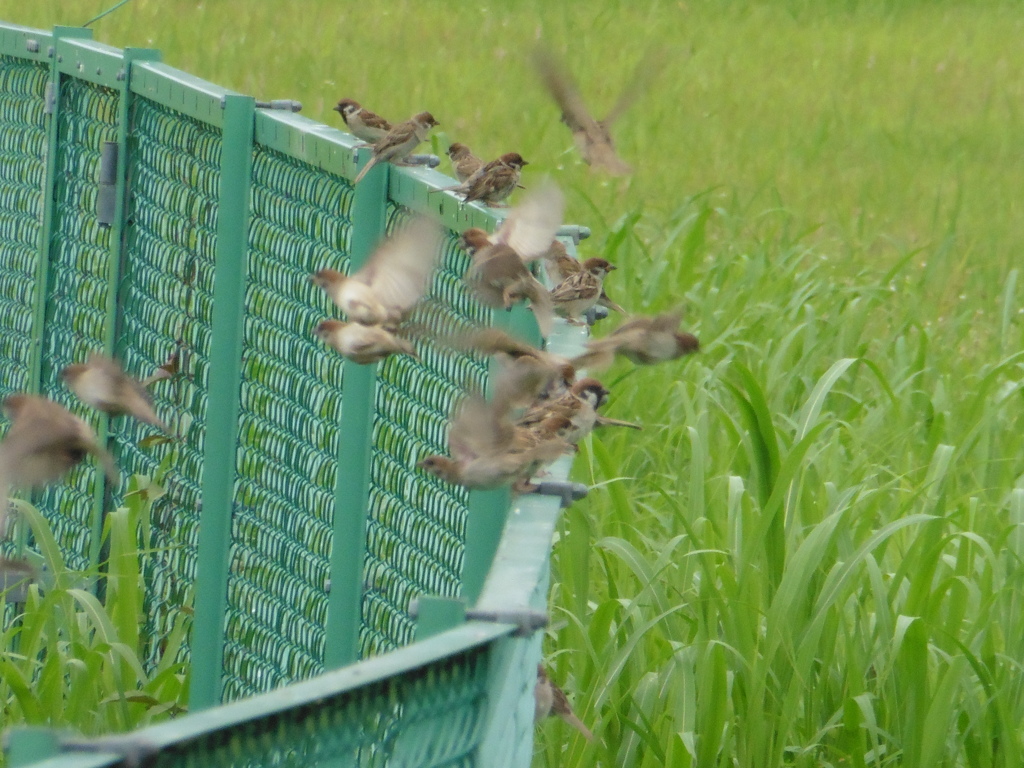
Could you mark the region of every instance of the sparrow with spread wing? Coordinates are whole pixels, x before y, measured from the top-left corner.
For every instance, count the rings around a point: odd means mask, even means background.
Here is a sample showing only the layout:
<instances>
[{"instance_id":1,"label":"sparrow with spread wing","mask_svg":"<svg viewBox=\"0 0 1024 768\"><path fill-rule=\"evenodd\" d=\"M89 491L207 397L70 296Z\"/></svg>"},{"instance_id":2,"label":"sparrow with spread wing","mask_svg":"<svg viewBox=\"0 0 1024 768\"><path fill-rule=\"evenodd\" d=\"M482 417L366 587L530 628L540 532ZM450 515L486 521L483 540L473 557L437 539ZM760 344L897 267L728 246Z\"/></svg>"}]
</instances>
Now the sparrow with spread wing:
<instances>
[{"instance_id":1,"label":"sparrow with spread wing","mask_svg":"<svg viewBox=\"0 0 1024 768\"><path fill-rule=\"evenodd\" d=\"M440 258L440 229L425 218L415 218L381 243L361 268L349 276L330 268L322 269L310 277L311 281L326 292L331 299L346 315L349 320L365 325L395 326L426 293Z\"/></svg>"},{"instance_id":2,"label":"sparrow with spread wing","mask_svg":"<svg viewBox=\"0 0 1024 768\"><path fill-rule=\"evenodd\" d=\"M167 425L159 419L155 412L152 399L144 385L127 374L116 360L97 352L91 352L86 364L72 364L63 369L61 377L70 390L84 403L111 416L128 415L167 432Z\"/></svg>"},{"instance_id":3,"label":"sparrow with spread wing","mask_svg":"<svg viewBox=\"0 0 1024 768\"><path fill-rule=\"evenodd\" d=\"M586 345L587 351L572 361L575 366L598 370L609 367L617 354L627 358L637 365L649 365L673 360L699 351L700 345L696 336L679 330L682 312L672 311L656 316L639 316L628 320L604 338L590 340Z\"/></svg>"},{"instance_id":4,"label":"sparrow with spread wing","mask_svg":"<svg viewBox=\"0 0 1024 768\"><path fill-rule=\"evenodd\" d=\"M353 185L358 184L375 165L380 162L402 163L429 134L431 128L439 125L429 112L422 112L406 121L395 126L382 138L374 144L371 157L353 181Z\"/></svg>"},{"instance_id":5,"label":"sparrow with spread wing","mask_svg":"<svg viewBox=\"0 0 1024 768\"><path fill-rule=\"evenodd\" d=\"M628 175L633 169L617 154L610 130L612 126L633 103L645 89L648 83L661 68L660 60L649 56L640 63L632 80L622 92L616 103L603 120L596 120L587 108L575 83L565 67L546 49L538 48L535 54L535 63L545 86L562 111L562 121L570 128L576 145L584 161L589 165L613 175Z\"/></svg>"},{"instance_id":6,"label":"sparrow with spread wing","mask_svg":"<svg viewBox=\"0 0 1024 768\"><path fill-rule=\"evenodd\" d=\"M365 325L354 322L346 322L330 319L320 322L313 334L342 355L358 364L367 364L377 362L392 354L404 354L417 358L419 357L412 343L401 337L396 332L381 325Z\"/></svg>"},{"instance_id":7,"label":"sparrow with spread wing","mask_svg":"<svg viewBox=\"0 0 1024 768\"><path fill-rule=\"evenodd\" d=\"M351 133L363 141L372 144L383 139L392 128L391 123L382 117L368 110L352 99L345 98L340 100L333 109L339 113Z\"/></svg>"}]
</instances>

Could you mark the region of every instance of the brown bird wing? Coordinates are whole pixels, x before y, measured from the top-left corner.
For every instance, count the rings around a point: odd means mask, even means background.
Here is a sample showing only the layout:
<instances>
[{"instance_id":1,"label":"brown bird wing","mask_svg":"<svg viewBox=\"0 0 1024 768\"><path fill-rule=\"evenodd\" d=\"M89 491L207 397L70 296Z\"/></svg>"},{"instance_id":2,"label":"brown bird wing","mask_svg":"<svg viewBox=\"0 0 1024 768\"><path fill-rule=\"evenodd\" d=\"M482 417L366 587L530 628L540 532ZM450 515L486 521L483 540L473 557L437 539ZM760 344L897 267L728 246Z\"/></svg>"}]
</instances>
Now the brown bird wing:
<instances>
[{"instance_id":1,"label":"brown bird wing","mask_svg":"<svg viewBox=\"0 0 1024 768\"><path fill-rule=\"evenodd\" d=\"M582 271L571 275L564 280L550 292L551 299L556 302L563 301L570 301L582 298L592 298L600 294L601 284L588 272Z\"/></svg>"},{"instance_id":2,"label":"brown bird wing","mask_svg":"<svg viewBox=\"0 0 1024 768\"><path fill-rule=\"evenodd\" d=\"M471 394L464 398L458 405L450 424L448 441L450 455L457 461L465 462L479 457L496 455L505 451L514 437L514 427L508 418L505 407L487 403L479 394Z\"/></svg>"},{"instance_id":3,"label":"brown bird wing","mask_svg":"<svg viewBox=\"0 0 1024 768\"><path fill-rule=\"evenodd\" d=\"M164 430L168 429L155 413L153 400L145 385L127 374L116 360L98 352L92 351L88 359L88 365L101 371L111 383L115 402L110 405L116 409L123 409L135 418Z\"/></svg>"},{"instance_id":4,"label":"brown bird wing","mask_svg":"<svg viewBox=\"0 0 1024 768\"><path fill-rule=\"evenodd\" d=\"M378 115L367 110L363 109L359 116L364 126L374 129L389 131L393 128L389 121Z\"/></svg>"},{"instance_id":5,"label":"brown bird wing","mask_svg":"<svg viewBox=\"0 0 1024 768\"><path fill-rule=\"evenodd\" d=\"M606 116L600 123L605 129L609 129L650 87L654 80L664 68L666 63L664 51L656 50L647 53L638 64L631 78L622 91L618 99Z\"/></svg>"},{"instance_id":6,"label":"brown bird wing","mask_svg":"<svg viewBox=\"0 0 1024 768\"><path fill-rule=\"evenodd\" d=\"M584 131L590 133L599 131L597 122L587 108L574 81L562 63L549 51L539 47L534 54L535 63L545 86L562 111L564 120L573 132Z\"/></svg>"},{"instance_id":7,"label":"brown bird wing","mask_svg":"<svg viewBox=\"0 0 1024 768\"><path fill-rule=\"evenodd\" d=\"M558 187L552 181L546 181L523 198L521 203L512 209L491 238L492 242L507 244L526 262L541 258L547 253L563 221L564 205L564 196Z\"/></svg>"},{"instance_id":8,"label":"brown bird wing","mask_svg":"<svg viewBox=\"0 0 1024 768\"><path fill-rule=\"evenodd\" d=\"M441 238L439 229L425 218L415 218L382 242L369 258L365 265L350 277L368 285L382 305L394 310L397 315L404 315L419 301L429 288L432 276L440 260L440 244Z\"/></svg>"}]
</instances>

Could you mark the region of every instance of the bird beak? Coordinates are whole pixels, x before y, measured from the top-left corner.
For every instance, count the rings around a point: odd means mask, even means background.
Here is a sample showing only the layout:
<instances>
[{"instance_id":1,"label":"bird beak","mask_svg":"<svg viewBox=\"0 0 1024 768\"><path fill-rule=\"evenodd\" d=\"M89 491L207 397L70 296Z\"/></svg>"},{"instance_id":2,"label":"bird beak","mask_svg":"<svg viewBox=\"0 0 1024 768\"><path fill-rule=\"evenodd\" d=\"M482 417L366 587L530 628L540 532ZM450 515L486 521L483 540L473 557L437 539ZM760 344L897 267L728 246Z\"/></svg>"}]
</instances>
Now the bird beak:
<instances>
[{"instance_id":1,"label":"bird beak","mask_svg":"<svg viewBox=\"0 0 1024 768\"><path fill-rule=\"evenodd\" d=\"M342 109L340 105L336 105L336 106L332 108L332 110L341 113L342 111Z\"/></svg>"}]
</instances>

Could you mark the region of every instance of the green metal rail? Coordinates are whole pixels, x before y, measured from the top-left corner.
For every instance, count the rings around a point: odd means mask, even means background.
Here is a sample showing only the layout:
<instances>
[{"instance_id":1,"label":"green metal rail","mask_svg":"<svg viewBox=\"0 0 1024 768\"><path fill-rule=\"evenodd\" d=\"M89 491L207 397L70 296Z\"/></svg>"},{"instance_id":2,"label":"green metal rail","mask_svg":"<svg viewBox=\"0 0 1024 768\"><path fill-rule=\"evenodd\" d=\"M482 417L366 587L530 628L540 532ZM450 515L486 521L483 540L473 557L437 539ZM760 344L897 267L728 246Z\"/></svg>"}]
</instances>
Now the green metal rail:
<instances>
[{"instance_id":1,"label":"green metal rail","mask_svg":"<svg viewBox=\"0 0 1024 768\"><path fill-rule=\"evenodd\" d=\"M191 708L196 714L103 742L67 743L51 732L27 729L13 734L11 765L107 766L152 756L154 765L528 765L532 746L532 694L540 635L519 631L518 619L545 608L549 546L559 507L555 498L525 497L512 509L507 492L467 492L416 471L418 457L444 450L447 415L468 382L484 387L489 369L481 358L424 348L421 360L395 356L375 366L351 366L314 339L311 329L333 309L306 277L322 267L357 268L385 232L413 213L427 215L445 227L444 257L426 305L413 320L448 327L499 322L540 341L528 311L494 314L468 297L461 280L467 260L455 243L467 226L495 227L497 213L429 192L452 181L431 169L381 167L354 189L358 160L354 137L298 115L257 108L256 102L162 64L156 51L112 48L92 41L89 30L60 28L47 32L0 24L0 307L7 327L0 337L0 396L27 390L45 394L90 420L127 475L170 466L153 513L145 609L152 662L182 610L193 610ZM178 352L182 372L152 388L158 409L176 436L171 442L145 441L151 430L126 418L107 420L83 409L62 386L59 371L94 349L108 350L141 377ZM103 513L122 499L93 466L85 466L32 500L47 516L69 566L100 568ZM562 326L549 343L569 354L578 349L582 332ZM564 480L568 459L552 475Z\"/></svg>"}]
</instances>

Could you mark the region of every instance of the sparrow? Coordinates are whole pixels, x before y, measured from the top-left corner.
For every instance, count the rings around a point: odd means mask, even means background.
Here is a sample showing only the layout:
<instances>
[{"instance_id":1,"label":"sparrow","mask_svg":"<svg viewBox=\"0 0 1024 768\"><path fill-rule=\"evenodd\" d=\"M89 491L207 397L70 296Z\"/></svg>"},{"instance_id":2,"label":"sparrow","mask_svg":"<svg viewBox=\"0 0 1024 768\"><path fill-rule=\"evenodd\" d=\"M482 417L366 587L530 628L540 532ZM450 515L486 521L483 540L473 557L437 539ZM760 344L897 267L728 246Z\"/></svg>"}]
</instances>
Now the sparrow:
<instances>
[{"instance_id":1,"label":"sparrow","mask_svg":"<svg viewBox=\"0 0 1024 768\"><path fill-rule=\"evenodd\" d=\"M565 694L560 687L550 680L542 665L538 665L535 692L535 724L551 715L557 715L570 725L576 729L589 741L595 740L593 734L574 713Z\"/></svg>"},{"instance_id":2,"label":"sparrow","mask_svg":"<svg viewBox=\"0 0 1024 768\"><path fill-rule=\"evenodd\" d=\"M517 420L517 425L525 427L539 423L552 416L563 416L571 421L575 429L564 438L573 444L577 443L593 430L598 420L597 410L607 402L610 392L596 379L589 377L575 381L560 397L536 402Z\"/></svg>"},{"instance_id":3,"label":"sparrow","mask_svg":"<svg viewBox=\"0 0 1024 768\"><path fill-rule=\"evenodd\" d=\"M368 110L352 99L345 98L339 101L333 110L338 112L351 133L363 141L372 144L382 139L392 129L392 125L384 118Z\"/></svg>"},{"instance_id":4,"label":"sparrow","mask_svg":"<svg viewBox=\"0 0 1024 768\"><path fill-rule=\"evenodd\" d=\"M628 320L604 338L590 340L586 346L588 351L572 360L575 366L599 370L611 365L616 354L621 355L638 365L649 365L673 360L699 351L699 340L693 335L678 330L682 315L680 311L673 311L655 316L639 316Z\"/></svg>"},{"instance_id":5,"label":"sparrow","mask_svg":"<svg viewBox=\"0 0 1024 768\"><path fill-rule=\"evenodd\" d=\"M371 158L355 178L353 185L358 184L371 168L383 161L402 163L413 151L417 146L427 138L431 128L439 125L429 112L422 112L406 121L395 126L383 137L374 144Z\"/></svg>"},{"instance_id":6,"label":"sparrow","mask_svg":"<svg viewBox=\"0 0 1024 768\"><path fill-rule=\"evenodd\" d=\"M91 352L86 364L73 364L64 368L60 375L67 387L84 403L111 416L128 415L167 432L167 426L155 413L152 399L143 384L126 374L118 362L98 352Z\"/></svg>"},{"instance_id":7,"label":"sparrow","mask_svg":"<svg viewBox=\"0 0 1024 768\"><path fill-rule=\"evenodd\" d=\"M169 379L181 372L181 347L179 346L173 351L165 362L154 370L154 372L140 382L144 388L148 388L157 381Z\"/></svg>"},{"instance_id":8,"label":"sparrow","mask_svg":"<svg viewBox=\"0 0 1024 768\"><path fill-rule=\"evenodd\" d=\"M377 362L392 354L406 354L418 359L418 355L412 344L381 325L365 325L354 322L350 323L329 319L320 323L314 331L315 336L347 358L358 364L367 364Z\"/></svg>"},{"instance_id":9,"label":"sparrow","mask_svg":"<svg viewBox=\"0 0 1024 768\"><path fill-rule=\"evenodd\" d=\"M528 164L518 153L507 153L483 166L460 185L453 187L443 188L435 191L451 191L463 196L463 203L480 201L491 207L502 205L519 184L522 168Z\"/></svg>"},{"instance_id":10,"label":"sparrow","mask_svg":"<svg viewBox=\"0 0 1024 768\"><path fill-rule=\"evenodd\" d=\"M571 275L582 271L583 267L579 260L569 255L564 245L556 239L552 243L549 250L544 256L544 265L546 274L551 284L556 286ZM597 304L622 314L627 314L623 307L610 299L602 286L602 292Z\"/></svg>"},{"instance_id":11,"label":"sparrow","mask_svg":"<svg viewBox=\"0 0 1024 768\"><path fill-rule=\"evenodd\" d=\"M489 403L476 393L465 397L458 406L449 426L448 441L449 456L429 455L418 461L417 467L446 481L473 489L489 489L512 485L521 492L533 489L529 481L544 465L573 450L572 446L557 433L558 423L550 422L542 428L543 418L525 428L512 423L510 412L516 403L534 396L543 382L540 377L517 371L502 373L495 382L493 400ZM557 431L544 432L549 428Z\"/></svg>"},{"instance_id":12,"label":"sparrow","mask_svg":"<svg viewBox=\"0 0 1024 768\"><path fill-rule=\"evenodd\" d=\"M452 143L447 150L447 154L451 162L454 173L460 183L464 183L483 167L484 163L480 158L476 157L466 145L459 143Z\"/></svg>"},{"instance_id":13,"label":"sparrow","mask_svg":"<svg viewBox=\"0 0 1024 768\"><path fill-rule=\"evenodd\" d=\"M120 479L112 455L98 444L97 436L86 422L55 402L39 396L19 393L8 396L2 403L3 413L13 422L0 446L0 477L5 478L7 484L20 488L38 488L58 480L91 453L99 459L112 485L116 486Z\"/></svg>"},{"instance_id":14,"label":"sparrow","mask_svg":"<svg viewBox=\"0 0 1024 768\"><path fill-rule=\"evenodd\" d=\"M477 227L463 231L460 241L463 248L470 254L472 261L464 276L464 280L476 298L482 303L496 309L509 309L520 300L529 299L541 333L546 338L550 336L553 327L554 311L550 293L531 273L526 265L513 248L504 243L492 243L487 233Z\"/></svg>"},{"instance_id":15,"label":"sparrow","mask_svg":"<svg viewBox=\"0 0 1024 768\"><path fill-rule=\"evenodd\" d=\"M422 217L412 220L383 241L359 270L349 276L330 268L322 269L309 277L311 281L326 292L331 299L346 315L349 320L365 325L396 325L412 308L428 290L433 273L440 259L440 232L437 226Z\"/></svg>"},{"instance_id":16,"label":"sparrow","mask_svg":"<svg viewBox=\"0 0 1024 768\"><path fill-rule=\"evenodd\" d=\"M549 51L539 48L535 54L535 63L545 86L562 111L562 121L570 128L575 143L584 161L589 165L613 175L627 175L633 170L616 152L610 129L613 124L633 103L646 88L648 82L661 69L660 62L648 57L641 61L631 82L622 92L615 104L603 120L596 120L588 110L580 95L578 88L566 69Z\"/></svg>"},{"instance_id":17,"label":"sparrow","mask_svg":"<svg viewBox=\"0 0 1024 768\"><path fill-rule=\"evenodd\" d=\"M557 314L568 319L571 323L582 324L575 319L580 317L588 310L599 302L603 288L603 280L606 275L617 268L601 257L592 257L583 262L581 271L568 276L551 291L551 299Z\"/></svg>"}]
</instances>

